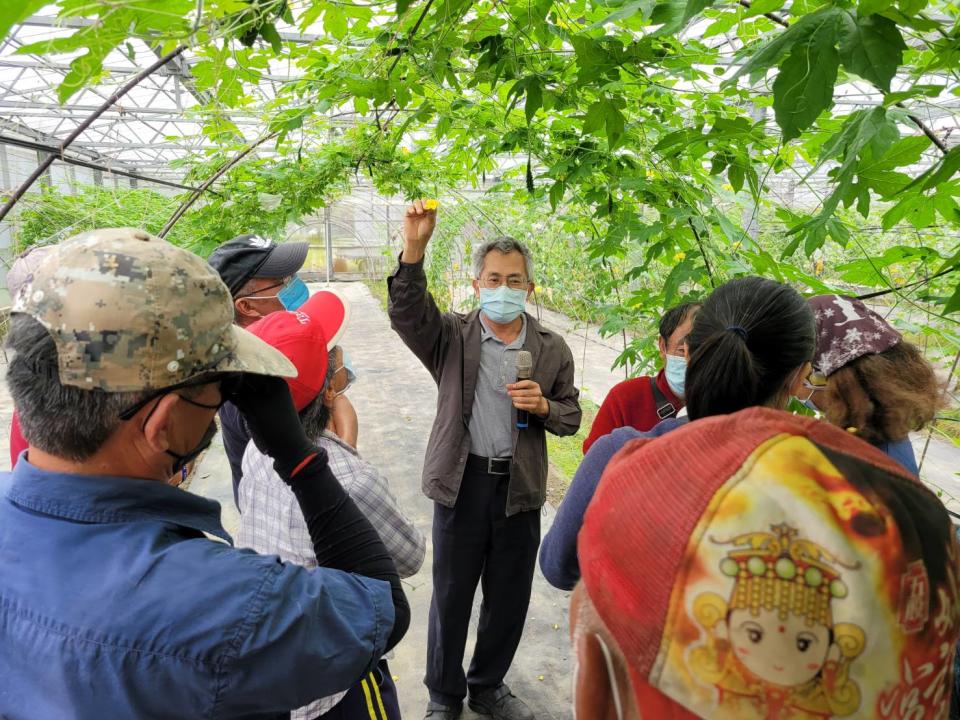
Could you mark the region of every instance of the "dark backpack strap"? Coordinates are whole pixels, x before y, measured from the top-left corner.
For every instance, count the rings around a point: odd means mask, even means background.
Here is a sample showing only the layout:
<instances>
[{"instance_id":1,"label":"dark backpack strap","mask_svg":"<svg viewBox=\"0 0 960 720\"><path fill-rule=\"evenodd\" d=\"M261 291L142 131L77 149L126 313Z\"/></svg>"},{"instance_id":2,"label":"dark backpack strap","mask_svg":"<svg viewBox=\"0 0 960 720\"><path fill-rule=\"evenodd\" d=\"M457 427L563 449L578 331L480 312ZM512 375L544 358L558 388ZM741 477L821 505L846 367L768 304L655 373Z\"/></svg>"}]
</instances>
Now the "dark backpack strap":
<instances>
[{"instance_id":1,"label":"dark backpack strap","mask_svg":"<svg viewBox=\"0 0 960 720\"><path fill-rule=\"evenodd\" d=\"M671 417L675 417L678 411L676 407L665 397L658 387L655 378L651 376L649 379L656 406L656 412L658 417L661 421Z\"/></svg>"}]
</instances>

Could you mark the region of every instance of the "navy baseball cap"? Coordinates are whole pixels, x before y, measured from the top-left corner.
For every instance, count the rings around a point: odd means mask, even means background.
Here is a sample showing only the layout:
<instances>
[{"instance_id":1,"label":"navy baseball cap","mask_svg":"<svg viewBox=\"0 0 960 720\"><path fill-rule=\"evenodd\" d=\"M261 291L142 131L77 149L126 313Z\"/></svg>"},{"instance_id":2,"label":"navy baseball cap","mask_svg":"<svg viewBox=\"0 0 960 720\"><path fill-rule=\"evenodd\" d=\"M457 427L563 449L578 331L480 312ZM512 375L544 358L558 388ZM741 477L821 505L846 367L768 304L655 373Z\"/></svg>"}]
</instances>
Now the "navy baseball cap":
<instances>
[{"instance_id":1,"label":"navy baseball cap","mask_svg":"<svg viewBox=\"0 0 960 720\"><path fill-rule=\"evenodd\" d=\"M285 278L295 275L305 263L309 247L308 242L295 242L279 244L255 234L245 234L234 238L220 245L209 257L208 262L218 273L234 298L248 280L255 278Z\"/></svg>"}]
</instances>

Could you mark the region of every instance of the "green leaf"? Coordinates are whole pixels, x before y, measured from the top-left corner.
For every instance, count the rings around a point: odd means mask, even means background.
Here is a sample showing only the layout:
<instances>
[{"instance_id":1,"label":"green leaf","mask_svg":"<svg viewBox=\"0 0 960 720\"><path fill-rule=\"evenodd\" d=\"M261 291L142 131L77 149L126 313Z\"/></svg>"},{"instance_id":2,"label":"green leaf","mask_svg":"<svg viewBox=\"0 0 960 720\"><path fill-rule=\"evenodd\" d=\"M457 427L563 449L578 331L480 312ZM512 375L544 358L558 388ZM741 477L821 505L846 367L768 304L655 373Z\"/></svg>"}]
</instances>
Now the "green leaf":
<instances>
[{"instance_id":1,"label":"green leaf","mask_svg":"<svg viewBox=\"0 0 960 720\"><path fill-rule=\"evenodd\" d=\"M885 92L889 92L891 80L903 60L903 51L907 49L899 30L893 21L881 15L856 16L849 11L844 11L841 16L839 55L841 62L848 71L868 80Z\"/></svg>"},{"instance_id":2,"label":"green leaf","mask_svg":"<svg viewBox=\"0 0 960 720\"><path fill-rule=\"evenodd\" d=\"M956 202L950 194L945 192L939 192L933 196L933 203L937 211L947 222L955 224L960 220L960 210Z\"/></svg>"},{"instance_id":3,"label":"green leaf","mask_svg":"<svg viewBox=\"0 0 960 720\"><path fill-rule=\"evenodd\" d=\"M348 29L348 21L346 13L340 7L330 4L328 4L324 13L323 22L324 28L326 32L338 40L342 40L347 35Z\"/></svg>"},{"instance_id":4,"label":"green leaf","mask_svg":"<svg viewBox=\"0 0 960 720\"><path fill-rule=\"evenodd\" d=\"M785 4L785 0L753 0L749 9L744 16L746 18L758 16L778 10Z\"/></svg>"},{"instance_id":5,"label":"green leaf","mask_svg":"<svg viewBox=\"0 0 960 720\"><path fill-rule=\"evenodd\" d=\"M857 13L862 17L882 12L893 4L893 0L861 0L857 6Z\"/></svg>"},{"instance_id":6,"label":"green leaf","mask_svg":"<svg viewBox=\"0 0 960 720\"><path fill-rule=\"evenodd\" d=\"M605 103L602 101L596 101L590 105L585 116L583 132L587 134L597 134L601 128L605 126Z\"/></svg>"},{"instance_id":7,"label":"green leaf","mask_svg":"<svg viewBox=\"0 0 960 720\"><path fill-rule=\"evenodd\" d=\"M892 170L899 167L912 165L920 161L922 154L931 144L927 137L918 135L904 138L896 142L884 153L878 157L874 154L874 159L861 164L860 172L875 172Z\"/></svg>"},{"instance_id":8,"label":"green leaf","mask_svg":"<svg viewBox=\"0 0 960 720\"><path fill-rule=\"evenodd\" d=\"M915 16L928 6L928 0L899 0L898 5L901 11L908 16Z\"/></svg>"},{"instance_id":9,"label":"green leaf","mask_svg":"<svg viewBox=\"0 0 960 720\"><path fill-rule=\"evenodd\" d=\"M821 31L824 26L835 24L841 11L835 7L828 7L803 16L795 23L768 42L758 50L753 47L744 48L743 54L748 60L724 85L735 84L740 77L747 75L754 79L779 62L797 44L806 40L812 33Z\"/></svg>"},{"instance_id":10,"label":"green leaf","mask_svg":"<svg viewBox=\"0 0 960 720\"><path fill-rule=\"evenodd\" d=\"M108 46L94 46L89 52L74 59L70 64L70 69L56 90L60 104L64 103L77 92L87 85L102 72L102 62L112 48Z\"/></svg>"},{"instance_id":11,"label":"green leaf","mask_svg":"<svg viewBox=\"0 0 960 720\"><path fill-rule=\"evenodd\" d=\"M890 171L862 170L862 169L857 172L860 182L873 190L880 198L884 199L891 198L910 182L910 177L903 173Z\"/></svg>"},{"instance_id":12,"label":"green leaf","mask_svg":"<svg viewBox=\"0 0 960 720\"><path fill-rule=\"evenodd\" d=\"M937 97L946 89L946 85L929 83L917 83L908 90L888 93L884 96L884 105L888 107L901 102L904 100L919 96L928 97Z\"/></svg>"},{"instance_id":13,"label":"green leaf","mask_svg":"<svg viewBox=\"0 0 960 720\"><path fill-rule=\"evenodd\" d=\"M539 78L531 77L526 88L526 98L524 107L526 120L528 125L530 124L537 111L543 104L543 96L542 87Z\"/></svg>"},{"instance_id":14,"label":"green leaf","mask_svg":"<svg viewBox=\"0 0 960 720\"><path fill-rule=\"evenodd\" d=\"M934 204L927 198L921 195L911 195L906 197L885 213L882 219L882 226L884 230L889 230L898 223L905 220L918 229L928 227L934 223L936 218Z\"/></svg>"},{"instance_id":15,"label":"green leaf","mask_svg":"<svg viewBox=\"0 0 960 720\"><path fill-rule=\"evenodd\" d=\"M398 18L403 16L406 12L409 7L412 3L412 0L396 0L396 13Z\"/></svg>"},{"instance_id":16,"label":"green leaf","mask_svg":"<svg viewBox=\"0 0 960 720\"><path fill-rule=\"evenodd\" d=\"M944 308L944 313L947 314L959 311L960 309L960 284L958 284L952 296L948 300Z\"/></svg>"},{"instance_id":17,"label":"green leaf","mask_svg":"<svg viewBox=\"0 0 960 720\"><path fill-rule=\"evenodd\" d=\"M696 268L695 263L701 258L691 255L674 266L664 282L664 286L663 293L665 306L671 305L678 295L682 283L691 279L698 277L702 274L701 268Z\"/></svg>"},{"instance_id":18,"label":"green leaf","mask_svg":"<svg viewBox=\"0 0 960 720\"><path fill-rule=\"evenodd\" d=\"M688 0L663 0L656 4L651 13L650 22L654 25L661 25L654 34L658 36L672 35L682 28L685 23L686 14L688 6ZM696 4L699 0L693 0Z\"/></svg>"},{"instance_id":19,"label":"green leaf","mask_svg":"<svg viewBox=\"0 0 960 720\"><path fill-rule=\"evenodd\" d=\"M282 54L283 48L282 40L273 23L264 23L259 30L260 34L271 46L273 50L277 55Z\"/></svg>"},{"instance_id":20,"label":"green leaf","mask_svg":"<svg viewBox=\"0 0 960 720\"><path fill-rule=\"evenodd\" d=\"M624 117L621 111L612 103L608 102L604 113L605 124L609 148L613 149L618 146L622 138L624 131Z\"/></svg>"},{"instance_id":21,"label":"green leaf","mask_svg":"<svg viewBox=\"0 0 960 720\"><path fill-rule=\"evenodd\" d=\"M694 17L699 14L705 9L713 4L716 0L687 0L683 15L682 24L685 24ZM776 0L759 0L762 2L776 2Z\"/></svg>"},{"instance_id":22,"label":"green leaf","mask_svg":"<svg viewBox=\"0 0 960 720\"><path fill-rule=\"evenodd\" d=\"M732 29L740 20L739 13L735 12L730 12L722 15L707 27L702 34L702 38L708 38L725 33Z\"/></svg>"},{"instance_id":23,"label":"green leaf","mask_svg":"<svg viewBox=\"0 0 960 720\"><path fill-rule=\"evenodd\" d=\"M784 142L797 137L816 120L820 113L832 106L834 86L839 66L839 57L835 47L836 35L836 22L832 16L826 16L818 27L814 28L806 39L795 45L781 67L773 86L775 118L783 132Z\"/></svg>"},{"instance_id":24,"label":"green leaf","mask_svg":"<svg viewBox=\"0 0 960 720\"><path fill-rule=\"evenodd\" d=\"M4 0L4 5L3 10L0 14L0 40L3 40L13 25L20 22L33 13L48 4L45 0Z\"/></svg>"},{"instance_id":25,"label":"green leaf","mask_svg":"<svg viewBox=\"0 0 960 720\"><path fill-rule=\"evenodd\" d=\"M901 192L906 192L914 189L919 192L923 192L951 179L960 167L960 144L949 150L940 160L937 164L930 168L904 188Z\"/></svg>"},{"instance_id":26,"label":"green leaf","mask_svg":"<svg viewBox=\"0 0 960 720\"><path fill-rule=\"evenodd\" d=\"M556 181L551 187L549 191L549 199L552 211L556 211L557 208L563 197L565 189L563 181Z\"/></svg>"},{"instance_id":27,"label":"green leaf","mask_svg":"<svg viewBox=\"0 0 960 720\"><path fill-rule=\"evenodd\" d=\"M738 193L743 187L745 175L741 164L735 163L729 166L728 173L728 179L732 188Z\"/></svg>"},{"instance_id":28,"label":"green leaf","mask_svg":"<svg viewBox=\"0 0 960 720\"><path fill-rule=\"evenodd\" d=\"M648 13L652 7L652 0L634 0L634 1L623 5L623 7L589 26L588 30L596 29L610 23L629 19L639 12Z\"/></svg>"}]
</instances>

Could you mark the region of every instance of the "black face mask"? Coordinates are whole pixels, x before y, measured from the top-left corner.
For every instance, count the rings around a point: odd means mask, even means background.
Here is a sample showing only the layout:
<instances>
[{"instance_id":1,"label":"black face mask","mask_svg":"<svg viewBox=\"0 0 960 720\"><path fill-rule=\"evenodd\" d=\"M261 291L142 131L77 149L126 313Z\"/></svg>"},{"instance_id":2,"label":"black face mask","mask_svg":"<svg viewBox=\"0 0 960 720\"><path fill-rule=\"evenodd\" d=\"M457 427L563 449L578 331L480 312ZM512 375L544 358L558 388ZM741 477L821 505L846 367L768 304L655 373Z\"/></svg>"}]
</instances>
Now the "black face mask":
<instances>
[{"instance_id":1,"label":"black face mask","mask_svg":"<svg viewBox=\"0 0 960 720\"><path fill-rule=\"evenodd\" d=\"M171 474L174 475L181 472L189 463L195 459L210 446L217 431L217 425L212 419L211 422L198 444L194 449L182 455L168 449L164 451L174 459L173 469Z\"/></svg>"}]
</instances>

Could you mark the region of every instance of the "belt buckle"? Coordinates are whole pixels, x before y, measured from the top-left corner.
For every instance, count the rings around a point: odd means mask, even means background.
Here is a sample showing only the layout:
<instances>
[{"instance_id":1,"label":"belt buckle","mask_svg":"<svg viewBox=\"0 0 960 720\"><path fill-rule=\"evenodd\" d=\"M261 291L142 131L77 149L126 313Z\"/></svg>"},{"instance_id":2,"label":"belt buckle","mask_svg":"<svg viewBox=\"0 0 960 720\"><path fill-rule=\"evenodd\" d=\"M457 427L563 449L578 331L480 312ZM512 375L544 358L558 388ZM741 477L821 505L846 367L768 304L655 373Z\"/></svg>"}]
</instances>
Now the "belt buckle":
<instances>
[{"instance_id":1,"label":"belt buckle","mask_svg":"<svg viewBox=\"0 0 960 720\"><path fill-rule=\"evenodd\" d=\"M487 473L491 475L503 475L509 473L509 459L503 458L487 458ZM494 470L494 463L508 463L507 470L506 472Z\"/></svg>"},{"instance_id":2,"label":"belt buckle","mask_svg":"<svg viewBox=\"0 0 960 720\"><path fill-rule=\"evenodd\" d=\"M662 420L676 413L676 408L669 402L657 408L657 414L659 419Z\"/></svg>"}]
</instances>

